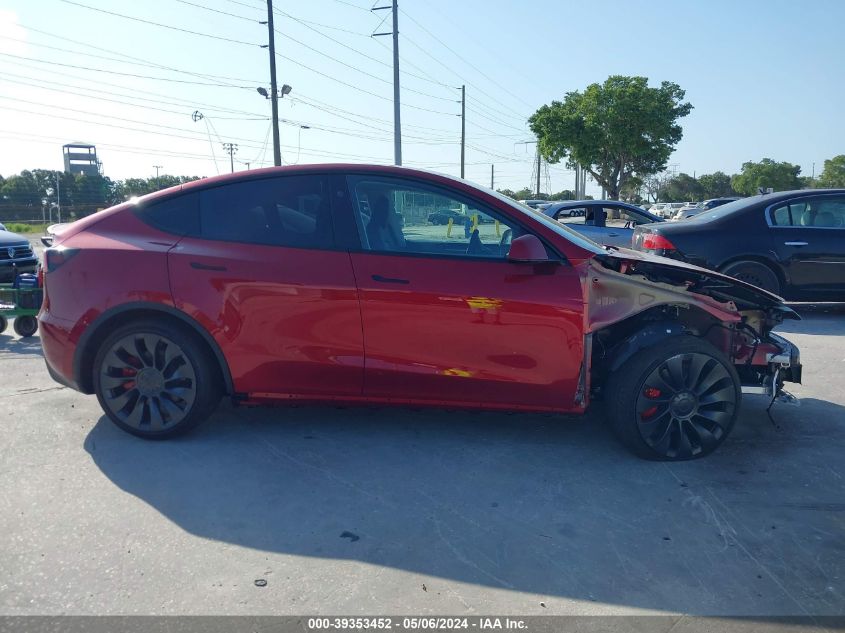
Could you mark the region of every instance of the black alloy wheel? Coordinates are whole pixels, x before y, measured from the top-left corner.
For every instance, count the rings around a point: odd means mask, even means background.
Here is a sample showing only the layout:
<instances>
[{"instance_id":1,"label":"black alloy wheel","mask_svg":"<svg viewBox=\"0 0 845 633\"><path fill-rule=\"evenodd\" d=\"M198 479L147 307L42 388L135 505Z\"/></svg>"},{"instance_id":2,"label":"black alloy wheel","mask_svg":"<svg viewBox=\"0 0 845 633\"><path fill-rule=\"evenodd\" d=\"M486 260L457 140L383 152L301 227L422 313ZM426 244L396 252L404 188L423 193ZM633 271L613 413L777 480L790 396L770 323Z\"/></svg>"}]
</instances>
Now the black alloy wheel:
<instances>
[{"instance_id":1,"label":"black alloy wheel","mask_svg":"<svg viewBox=\"0 0 845 633\"><path fill-rule=\"evenodd\" d=\"M642 350L613 374L608 382L612 426L617 435L635 453L648 459L677 461L703 457L717 448L731 432L738 412L741 398L740 382L735 369L728 359L710 344L691 336L668 338L658 346Z\"/></svg>"},{"instance_id":2,"label":"black alloy wheel","mask_svg":"<svg viewBox=\"0 0 845 633\"><path fill-rule=\"evenodd\" d=\"M106 414L119 426L132 434L151 439L170 437L190 429L210 414L220 397L216 369L213 358L193 336L168 324L149 325L141 323L117 330L108 338L100 349L94 364L95 391Z\"/></svg>"}]
</instances>

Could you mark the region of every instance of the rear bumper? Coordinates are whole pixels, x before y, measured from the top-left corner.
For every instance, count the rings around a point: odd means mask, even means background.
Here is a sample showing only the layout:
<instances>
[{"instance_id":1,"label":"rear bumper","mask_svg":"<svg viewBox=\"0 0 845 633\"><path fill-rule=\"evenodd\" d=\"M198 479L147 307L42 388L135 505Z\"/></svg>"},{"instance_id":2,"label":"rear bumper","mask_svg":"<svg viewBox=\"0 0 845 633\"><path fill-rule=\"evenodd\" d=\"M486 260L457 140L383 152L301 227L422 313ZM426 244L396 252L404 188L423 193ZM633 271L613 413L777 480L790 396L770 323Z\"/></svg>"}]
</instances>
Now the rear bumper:
<instances>
[{"instance_id":1,"label":"rear bumper","mask_svg":"<svg viewBox=\"0 0 845 633\"><path fill-rule=\"evenodd\" d=\"M48 371L50 375L56 382L73 389L79 391L80 389L73 372L73 360L76 346L72 339L72 323L55 317L50 312L42 310L38 317L41 342Z\"/></svg>"}]
</instances>

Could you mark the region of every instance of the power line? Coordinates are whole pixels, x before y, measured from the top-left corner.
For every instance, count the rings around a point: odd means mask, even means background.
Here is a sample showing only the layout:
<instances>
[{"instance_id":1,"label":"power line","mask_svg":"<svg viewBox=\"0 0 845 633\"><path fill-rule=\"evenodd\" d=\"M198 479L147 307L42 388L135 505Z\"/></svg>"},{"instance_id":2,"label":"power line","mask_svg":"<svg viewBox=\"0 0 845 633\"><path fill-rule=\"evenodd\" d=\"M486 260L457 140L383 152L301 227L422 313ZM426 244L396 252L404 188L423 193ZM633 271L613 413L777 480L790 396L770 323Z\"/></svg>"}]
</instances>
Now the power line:
<instances>
[{"instance_id":1,"label":"power line","mask_svg":"<svg viewBox=\"0 0 845 633\"><path fill-rule=\"evenodd\" d=\"M285 38L298 44L343 66L372 78L383 83L392 84L391 81L378 76L338 59L291 36L280 31L276 30L277 33ZM404 90L425 96L431 98L451 102L456 102L456 100L438 96L410 88L405 87ZM363 56L373 59L366 55Z\"/></svg>"},{"instance_id":2,"label":"power line","mask_svg":"<svg viewBox=\"0 0 845 633\"><path fill-rule=\"evenodd\" d=\"M503 126L520 132L524 132L524 128L519 128L489 116L483 112L475 108L468 106L468 109L478 115L485 119Z\"/></svg>"},{"instance_id":3,"label":"power line","mask_svg":"<svg viewBox=\"0 0 845 633\"><path fill-rule=\"evenodd\" d=\"M223 87L254 90L252 86L237 86L229 84L198 82L179 79L158 77L96 68L89 67L21 56L3 52L0 52L0 55L17 59L84 70L109 74L176 83L191 85L198 85L214 87Z\"/></svg>"},{"instance_id":4,"label":"power line","mask_svg":"<svg viewBox=\"0 0 845 633\"><path fill-rule=\"evenodd\" d=\"M187 0L174 0L177 2L187 5L224 15L256 23L260 23L260 20L216 9L202 5L191 2Z\"/></svg>"},{"instance_id":5,"label":"power line","mask_svg":"<svg viewBox=\"0 0 845 633\"><path fill-rule=\"evenodd\" d=\"M94 7L70 0L60 0L61 2L98 12L150 25L203 37L249 46L259 47L259 45L254 43L191 30L160 23L99 8Z\"/></svg>"},{"instance_id":6,"label":"power line","mask_svg":"<svg viewBox=\"0 0 845 633\"><path fill-rule=\"evenodd\" d=\"M111 83L105 85L144 94L166 98L164 99L151 99L138 96L112 92L99 87L103 83L94 79L67 74L63 74L63 77L94 83L99 86L95 88L64 83L54 80L48 80L34 79L24 75L18 75L4 70L5 75L46 83L63 86L96 93L122 97L139 101L178 106L185 104L191 107L200 106L208 110L260 117L264 115L251 112L222 107L192 100L181 99L160 93L143 90ZM44 69L17 62L16 66L42 71Z\"/></svg>"},{"instance_id":7,"label":"power line","mask_svg":"<svg viewBox=\"0 0 845 633\"><path fill-rule=\"evenodd\" d=\"M392 102L392 99L365 89L332 76L306 65L296 61L296 60L277 52L277 56L296 64L308 70L326 78L346 86L355 90L375 97L379 99ZM453 113L445 112L405 103L405 106L413 109L449 116L458 116Z\"/></svg>"},{"instance_id":8,"label":"power line","mask_svg":"<svg viewBox=\"0 0 845 633\"><path fill-rule=\"evenodd\" d=\"M427 34L438 42L458 58L481 75L517 100L529 107L532 107L519 96L510 91L470 62L464 58L448 45L405 11L400 9L403 14ZM510 110L519 116L518 112L509 108L503 104L503 107ZM476 87L481 93L481 90Z\"/></svg>"},{"instance_id":9,"label":"power line","mask_svg":"<svg viewBox=\"0 0 845 633\"><path fill-rule=\"evenodd\" d=\"M332 37L309 25L318 23L306 21L274 8L274 12L281 16L286 17L301 24L306 28L339 45L346 49L386 67L391 68L392 65L382 60L367 54ZM401 74L409 76L441 86L452 87L434 79L406 71L402 70ZM383 47L388 48L377 40L373 40ZM325 28L333 28L326 25L319 25ZM293 39L288 34L284 36ZM354 33L358 36L364 34ZM372 36L364 36L370 38ZM350 31L347 32L355 33Z\"/></svg>"},{"instance_id":10,"label":"power line","mask_svg":"<svg viewBox=\"0 0 845 633\"><path fill-rule=\"evenodd\" d=\"M142 104L136 104L109 98L99 95L94 96L54 87L40 86L29 82L12 79L6 77L11 73L5 73L0 77L0 81L4 81L50 91L68 94L98 101L104 101L132 107L141 108L147 110L154 110L184 116L188 111L179 111ZM267 116L243 118L245 117L237 117L219 116L215 115L216 118L221 119L245 121L270 120ZM195 103L190 107L195 107Z\"/></svg>"},{"instance_id":11,"label":"power line","mask_svg":"<svg viewBox=\"0 0 845 633\"><path fill-rule=\"evenodd\" d=\"M108 53L150 66L207 79L213 79L239 81L252 84L261 83L256 80L209 74L181 69L137 57L118 51L101 47L85 42L70 38L29 26L21 25L27 30L60 40L69 42L99 51ZM87 55L91 54L80 52L76 54ZM45 46L32 42L27 42L39 46Z\"/></svg>"}]
</instances>

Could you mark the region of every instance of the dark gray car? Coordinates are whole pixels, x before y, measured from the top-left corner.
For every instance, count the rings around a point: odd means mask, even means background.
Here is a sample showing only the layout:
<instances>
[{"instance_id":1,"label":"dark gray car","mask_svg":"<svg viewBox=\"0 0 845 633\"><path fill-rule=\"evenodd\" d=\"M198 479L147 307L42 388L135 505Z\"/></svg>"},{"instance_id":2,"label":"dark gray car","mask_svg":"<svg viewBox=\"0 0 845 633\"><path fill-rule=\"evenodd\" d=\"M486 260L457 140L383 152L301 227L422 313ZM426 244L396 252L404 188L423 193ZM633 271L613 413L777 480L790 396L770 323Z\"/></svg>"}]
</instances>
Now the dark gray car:
<instances>
[{"instance_id":1,"label":"dark gray car","mask_svg":"<svg viewBox=\"0 0 845 633\"><path fill-rule=\"evenodd\" d=\"M663 219L649 213L634 205L618 201L596 200L585 201L571 201L555 203L542 210L544 214L566 225L598 243L616 246L630 247L635 226L665 221Z\"/></svg>"},{"instance_id":2,"label":"dark gray car","mask_svg":"<svg viewBox=\"0 0 845 633\"><path fill-rule=\"evenodd\" d=\"M38 260L32 249L31 245L26 237L4 230L0 230L0 282L5 283L13 281L16 274L27 273L33 273L37 271Z\"/></svg>"}]
</instances>

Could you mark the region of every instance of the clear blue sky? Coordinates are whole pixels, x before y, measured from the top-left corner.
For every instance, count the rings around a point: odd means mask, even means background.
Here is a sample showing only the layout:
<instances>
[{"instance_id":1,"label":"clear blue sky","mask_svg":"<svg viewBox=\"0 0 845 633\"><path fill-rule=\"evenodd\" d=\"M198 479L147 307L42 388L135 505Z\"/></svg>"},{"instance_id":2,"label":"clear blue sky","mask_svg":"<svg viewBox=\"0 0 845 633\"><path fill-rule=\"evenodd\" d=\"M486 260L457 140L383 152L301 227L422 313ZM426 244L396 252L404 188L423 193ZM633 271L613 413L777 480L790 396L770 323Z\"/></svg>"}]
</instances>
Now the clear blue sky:
<instances>
[{"instance_id":1,"label":"clear blue sky","mask_svg":"<svg viewBox=\"0 0 845 633\"><path fill-rule=\"evenodd\" d=\"M458 174L460 126L459 85L467 84L467 178L489 185L491 162L496 166L496 186L516 189L531 184L533 147L515 144L532 138L524 122L538 106L614 74L646 75L654 86L665 79L679 83L696 109L683 122L684 136L670 162L679 171L700 174L720 170L734 174L744 161L766 157L798 163L808 176L815 161L817 175L825 159L845 152L845 72L843 38L845 1L697 1L641 0L569 1L399 0L404 163ZM272 164L272 147L267 143L269 104L253 88L269 84L266 28L256 22L267 17L261 0L151 0L142 3L87 0L73 2L242 42L224 41L161 28L56 0L0 0L0 174L7 175L30 167L61 168L61 144L79 140L97 144L106 175L116 178L153 175L155 164L170 174L210 175L230 169L220 142L238 142L237 161ZM391 39L369 37L374 30L390 30L389 11L370 12L367 0L276 0L277 26L278 79L294 88L280 105L284 162L393 162ZM573 175L560 164L543 172L543 190L572 188ZM197 109L207 118L195 123L190 114Z\"/></svg>"}]
</instances>

